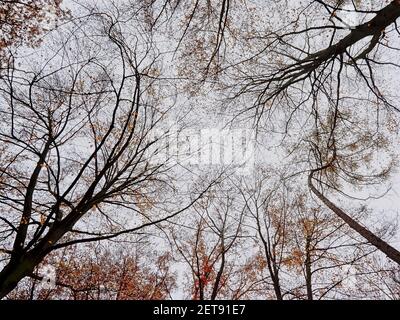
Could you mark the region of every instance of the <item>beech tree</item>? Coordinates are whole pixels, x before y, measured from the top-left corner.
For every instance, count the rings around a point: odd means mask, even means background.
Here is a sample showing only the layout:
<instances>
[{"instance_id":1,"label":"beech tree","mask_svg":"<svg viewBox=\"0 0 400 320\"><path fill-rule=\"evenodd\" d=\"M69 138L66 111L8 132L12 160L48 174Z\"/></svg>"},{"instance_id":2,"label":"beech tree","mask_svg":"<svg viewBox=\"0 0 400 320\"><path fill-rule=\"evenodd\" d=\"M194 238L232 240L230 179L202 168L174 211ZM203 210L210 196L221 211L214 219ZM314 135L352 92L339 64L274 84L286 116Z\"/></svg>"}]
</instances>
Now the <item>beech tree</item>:
<instances>
[{"instance_id":1,"label":"beech tree","mask_svg":"<svg viewBox=\"0 0 400 320\"><path fill-rule=\"evenodd\" d=\"M316 1L306 5L299 3L276 2L268 11L284 15L290 9L294 12L279 22L274 19L263 24L259 22L257 14L251 11L245 2L219 1L203 10L201 1L195 1L190 15L185 15L186 26L185 31L196 30L198 35L206 32L206 28L202 28L201 17L210 19L211 36L197 40L195 34L187 37L199 43L195 50L191 50L191 54L186 53L187 59L214 61L218 52L218 66L215 74L219 75L222 88L229 93L227 101L247 107L237 110L238 115L251 113L257 126L269 126L274 133L279 125L275 119L284 119L280 131L287 136L296 132L294 121L309 122L316 133L329 131L330 135L326 140L332 159L316 167L312 162L308 182L310 190L329 208L352 228L394 261L400 263L399 251L359 223L328 199L323 190L317 188L312 183L316 172L327 171L337 159L334 143L341 143L334 133L339 122L356 123L357 117L351 118L351 108L365 106L362 112L376 114L377 122L375 126L368 122L372 132L385 122L398 121L391 113L398 112L396 88L377 76L381 72L387 72L394 77L394 71L399 68L397 49L394 43L399 33L397 21L400 15L400 2L396 0L376 3L357 1ZM260 28L247 27L242 31L243 19L233 20L239 10L251 21ZM197 73L202 65L197 65L192 69L183 63L187 75ZM216 8L220 8L220 16L215 15ZM219 54L223 42L224 46L223 54ZM255 4L253 8L266 9ZM385 167L381 176L388 173ZM349 23L349 17L357 19ZM208 74L210 62L205 69ZM314 17L313 22L307 17ZM303 111L308 108L308 113Z\"/></svg>"},{"instance_id":2,"label":"beech tree","mask_svg":"<svg viewBox=\"0 0 400 320\"><path fill-rule=\"evenodd\" d=\"M340 1L330 0L286 1L209 0L83 1L0 1L0 268L0 298L139 299L172 299L171 287L183 297L202 300L255 298L278 299L322 299L364 297L398 299L400 253L396 245L395 215L388 211L368 208L387 194L398 167L399 96L397 86L400 1ZM182 153L205 160L208 147L196 150L194 136L185 136L190 147L183 152L179 139L168 129L172 120L180 128L202 129L215 123L235 131L250 125L255 132L254 172L241 177L231 164L190 163L175 161ZM160 273L145 263L139 268L138 263L152 258L114 251L112 241L131 241L136 233L146 233L153 241L147 248L167 246L168 252L157 261ZM38 268L47 262L57 266L57 287L54 291L38 290ZM86 247L103 241L105 251L84 254ZM174 279L178 262L186 279L184 288ZM67 264L61 264L60 252L68 252ZM210 145L221 142L223 137L213 137Z\"/></svg>"},{"instance_id":3,"label":"beech tree","mask_svg":"<svg viewBox=\"0 0 400 320\"><path fill-rule=\"evenodd\" d=\"M390 66L398 69L398 61L389 43L394 40L398 31L396 22L400 14L400 2L392 1L385 6L376 9L366 6L359 2L353 2L353 14L359 15L359 21L366 21L352 26L343 26L343 17L349 10L343 9L339 3L333 4L326 1L314 1L309 8L321 7L325 10L327 19L310 24L302 14L297 17L304 23L293 24L278 33L267 33L262 39L268 43L262 50L267 52L264 58L268 61L274 59L275 63L259 69L258 73L242 77L243 86L236 95L249 95L255 99L251 109L256 111L256 118L261 119L264 112L270 114L277 105L285 108L286 119L285 132L291 132L291 119L295 118L294 114L304 108L308 108L314 127L313 135L326 134L323 148L319 143L317 151L314 145L310 148L318 164L313 164L308 179L309 188L328 208L368 241L395 262L400 263L399 251L359 223L332 202L326 195L326 189L340 190L340 186L332 185L331 181L319 178L319 189L313 182L317 173L325 174L330 169L334 174L351 177L352 183L363 178L354 176L350 170L337 163L344 159L343 151L338 151L338 145L349 141L348 136L358 136L348 124L358 122L359 115L353 116L353 107L368 106L357 114L376 114L376 125L364 119L363 125L370 129L370 136L377 139L386 133L380 126L384 123L388 124L392 115L386 114L398 111L395 100L392 100L393 88L386 85L376 75ZM384 168L380 174L370 174L369 178L374 181L388 174L388 169ZM357 149L366 149L366 140L361 148L355 141L347 146ZM338 126L346 126L347 136L338 133ZM299 46L295 43L301 38L306 39L307 45ZM384 144L381 140L379 148L385 148ZM321 160L321 154L327 158ZM323 31L324 38L319 35Z\"/></svg>"},{"instance_id":4,"label":"beech tree","mask_svg":"<svg viewBox=\"0 0 400 320\"><path fill-rule=\"evenodd\" d=\"M158 53L154 49L151 32L137 32L127 34L122 23L140 23L130 11L123 18L118 13L90 13L85 22L73 23L51 35L48 51L36 59L35 64L13 55L8 65L1 70L1 120L5 125L1 126L0 138L2 145L0 180L1 226L1 250L5 264L0 274L0 297L7 295L23 278L32 274L36 266L52 251L80 243L106 240L129 234L175 216L191 205L198 197L192 197L170 212L167 207L161 208L163 197L174 191L171 186L173 179L169 174L167 161L156 157L165 144L157 142L163 138L150 135L172 105L160 106L162 94L156 80L159 73Z\"/></svg>"}]
</instances>

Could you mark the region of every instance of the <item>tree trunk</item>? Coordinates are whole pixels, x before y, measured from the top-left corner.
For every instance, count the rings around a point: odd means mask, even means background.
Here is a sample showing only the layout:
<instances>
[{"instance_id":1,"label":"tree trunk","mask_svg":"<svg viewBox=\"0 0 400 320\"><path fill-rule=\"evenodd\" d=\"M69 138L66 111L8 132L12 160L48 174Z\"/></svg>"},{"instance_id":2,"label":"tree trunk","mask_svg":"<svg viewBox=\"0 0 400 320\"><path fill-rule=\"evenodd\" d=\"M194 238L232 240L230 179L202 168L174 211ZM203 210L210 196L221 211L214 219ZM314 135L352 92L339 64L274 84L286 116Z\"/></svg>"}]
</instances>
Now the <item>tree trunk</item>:
<instances>
[{"instance_id":1,"label":"tree trunk","mask_svg":"<svg viewBox=\"0 0 400 320\"><path fill-rule=\"evenodd\" d=\"M282 294L281 292L279 276L277 275L273 275L275 276L270 276L272 277L273 285L277 301L278 300L283 300Z\"/></svg>"},{"instance_id":2,"label":"tree trunk","mask_svg":"<svg viewBox=\"0 0 400 320\"><path fill-rule=\"evenodd\" d=\"M329 208L339 217L352 229L367 240L368 242L382 252L389 258L395 262L400 265L400 252L396 249L380 238L364 227L352 218L339 208L322 194L312 183L313 174L318 170L313 170L309 175L308 179L308 183L309 187L314 194Z\"/></svg>"},{"instance_id":3,"label":"tree trunk","mask_svg":"<svg viewBox=\"0 0 400 320\"><path fill-rule=\"evenodd\" d=\"M62 235L66 233L66 229L61 226L54 230L41 240L41 242L33 249L22 254L16 254L12 256L8 264L0 272L0 299L2 299L11 292L24 277L32 275L35 269L42 261L49 252L50 252L51 244L56 242L60 239Z\"/></svg>"},{"instance_id":4,"label":"tree trunk","mask_svg":"<svg viewBox=\"0 0 400 320\"><path fill-rule=\"evenodd\" d=\"M309 236L307 236L306 242L306 246L305 251L306 249L305 269L306 281L307 299L309 300L313 300L312 283L312 278L311 261L311 257L310 246L311 240Z\"/></svg>"},{"instance_id":5,"label":"tree trunk","mask_svg":"<svg viewBox=\"0 0 400 320\"><path fill-rule=\"evenodd\" d=\"M0 273L0 299L2 299L12 291L23 278L33 273L34 269L41 261L41 257L35 257L28 255L17 260L11 260L3 269Z\"/></svg>"}]
</instances>

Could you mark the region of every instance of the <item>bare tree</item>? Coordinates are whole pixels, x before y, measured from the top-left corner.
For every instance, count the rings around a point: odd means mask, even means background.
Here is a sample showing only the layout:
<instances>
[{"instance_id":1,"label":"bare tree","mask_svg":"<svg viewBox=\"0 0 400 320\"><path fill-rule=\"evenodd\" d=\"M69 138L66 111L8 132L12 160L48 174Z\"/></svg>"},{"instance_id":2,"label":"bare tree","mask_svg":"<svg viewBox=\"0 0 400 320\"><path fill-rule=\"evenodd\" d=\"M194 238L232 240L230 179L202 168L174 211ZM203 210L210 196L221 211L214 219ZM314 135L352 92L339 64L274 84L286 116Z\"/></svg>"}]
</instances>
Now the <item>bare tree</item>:
<instances>
[{"instance_id":1,"label":"bare tree","mask_svg":"<svg viewBox=\"0 0 400 320\"><path fill-rule=\"evenodd\" d=\"M91 10L85 18L85 22L73 23L53 34L46 55L38 58L36 63L31 67L21 58L14 56L2 71L1 96L2 103L1 120L5 125L1 127L0 137L3 147L0 176L1 230L1 250L6 263L0 274L0 297L7 295L21 279L32 274L36 266L52 251L80 243L110 239L134 232L175 216L191 205L198 198L190 200L175 211L149 215L147 211L163 202L162 192L166 197L171 187L171 180L166 164L154 159L164 144L157 144L162 137L152 138L151 133L170 107L160 107L157 91L161 89L157 84L157 71L161 66L158 60L159 54L153 45L152 33L140 29L141 24L130 11L121 16L119 11L104 13ZM124 28L129 23L134 24L136 29L130 33Z\"/></svg>"},{"instance_id":2,"label":"bare tree","mask_svg":"<svg viewBox=\"0 0 400 320\"><path fill-rule=\"evenodd\" d=\"M171 241L177 254L188 267L187 273L191 297L196 300L235 299L249 297L260 292L259 270L263 267L258 264L258 256L253 254L251 249L245 254L244 240L246 236L244 231L243 208L238 207L234 199L231 195L232 191L220 190L214 188L191 209L194 217L187 217L185 224L179 224L177 229L171 232Z\"/></svg>"},{"instance_id":3,"label":"bare tree","mask_svg":"<svg viewBox=\"0 0 400 320\"><path fill-rule=\"evenodd\" d=\"M251 217L254 221L257 237L260 240L264 258L266 262L267 268L275 297L278 300L282 300L285 294L284 289L282 289L280 272L287 250L289 234L291 232L288 220L289 218L289 206L288 198L283 195L277 202L273 203L275 196L274 191L268 196L264 197L264 191L262 187L264 181L260 181L255 189L245 190L240 190L248 212ZM279 200L283 202L278 207Z\"/></svg>"},{"instance_id":4,"label":"bare tree","mask_svg":"<svg viewBox=\"0 0 400 320\"><path fill-rule=\"evenodd\" d=\"M400 128L397 86L388 80L400 67L397 44L400 1L285 1L210 0L80 1L71 6L72 14L61 6L61 1L0 1L0 203L0 297L95 299L103 297L132 298L167 298L175 276L169 267L170 258L186 265L187 294L194 299L244 298L263 297L270 299L321 299L352 296L354 292L388 298L398 298L398 269L400 253L391 243L395 226L368 223L371 214L365 202L388 193L388 182L397 165L398 152L394 138ZM200 182L193 178L193 172L204 171L202 166L174 162L169 152L184 153L168 144L167 120L185 115L196 118L195 103L213 102L204 112L207 122L211 117L209 110L215 109L216 120L250 121L256 130L263 164L257 163L254 176L239 179L226 168L210 183L211 167L200 174ZM122 255L121 263L113 253L83 255L85 245L111 240L132 242L133 235L154 230L166 239L175 255L161 258L162 276L146 268L141 273L136 264L141 258ZM72 252L67 265L60 266L57 290L37 292L38 269L44 261L60 262L59 252ZM146 277L146 289L134 291L136 277ZM89 281L73 282L68 273L76 273ZM116 277L108 276L98 268L102 263ZM190 184L182 180L182 172L191 172ZM85 265L78 267L75 259L84 259ZM396 264L386 266L386 256ZM224 182L212 188L220 176ZM203 151L187 149L198 155Z\"/></svg>"},{"instance_id":5,"label":"bare tree","mask_svg":"<svg viewBox=\"0 0 400 320\"><path fill-rule=\"evenodd\" d=\"M376 163L373 172L361 174L357 168L363 160L371 165L371 159L367 160L367 149L385 153L388 143L386 139L394 132L387 129L387 125L397 116L392 113L397 112L396 99L397 95L393 86L385 85L378 75L381 71L390 72L400 66L394 53L397 49L390 45L399 33L397 23L400 13L400 1L392 1L384 7L373 9L370 4L353 3L351 9L342 7L344 2L313 1L309 6L298 5L290 18L291 22L280 29L267 30L262 36L254 35L254 46L261 41L266 44L252 56L232 66L237 69L227 81L227 87L233 89L232 99L253 103L240 112L253 112L256 126L263 126L265 118L272 132L280 129L283 136L299 134L297 143L301 145L301 138L310 143L308 158L312 164L308 178L308 187L327 207L369 242L396 262L400 264L400 254L398 250L351 217L352 213L347 213L328 198L327 192L347 193L337 180L354 186L383 183L395 165L386 165L379 173L375 168L380 168ZM356 14L362 23L352 26L343 24L345 14ZM314 9L327 18L311 22L306 16ZM283 120L277 124L272 121L277 118ZM372 113L375 121L370 121ZM237 82L232 84L232 78Z\"/></svg>"},{"instance_id":6,"label":"bare tree","mask_svg":"<svg viewBox=\"0 0 400 320\"><path fill-rule=\"evenodd\" d=\"M275 299L306 299L311 300L347 296L349 288L345 283L350 278L355 275L357 267L359 275L372 271L364 265L365 259L375 251L367 242L358 240L353 231L339 218L330 214L324 207L315 203L307 192L301 191L301 185L292 180L293 187L278 180L275 184L271 173L263 178L259 178L255 183L242 186L240 191L247 208L247 214L253 223L247 222L248 226L254 230L256 234L255 239L260 247L268 275L265 279Z\"/></svg>"}]
</instances>

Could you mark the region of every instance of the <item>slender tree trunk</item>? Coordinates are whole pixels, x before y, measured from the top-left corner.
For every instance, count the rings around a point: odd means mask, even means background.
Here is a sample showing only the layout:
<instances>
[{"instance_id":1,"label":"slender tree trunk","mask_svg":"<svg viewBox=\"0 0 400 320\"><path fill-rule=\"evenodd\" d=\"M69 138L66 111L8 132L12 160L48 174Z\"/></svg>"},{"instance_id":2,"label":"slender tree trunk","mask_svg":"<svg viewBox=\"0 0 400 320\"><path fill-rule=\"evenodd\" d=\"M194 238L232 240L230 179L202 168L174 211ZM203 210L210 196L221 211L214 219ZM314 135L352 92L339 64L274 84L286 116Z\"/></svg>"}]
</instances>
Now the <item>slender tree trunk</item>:
<instances>
[{"instance_id":1,"label":"slender tree trunk","mask_svg":"<svg viewBox=\"0 0 400 320\"><path fill-rule=\"evenodd\" d=\"M220 288L220 284L225 266L225 249L223 246L222 251L223 249L222 255L222 259L220 267L216 277L211 296L211 299L209 300L215 300L217 296L218 292L218 291Z\"/></svg>"},{"instance_id":2,"label":"slender tree trunk","mask_svg":"<svg viewBox=\"0 0 400 320\"><path fill-rule=\"evenodd\" d=\"M269 252L268 245L266 241L260 231L260 234L264 247L267 264L268 270L272 281L275 294L277 300L283 300L280 284L279 275L279 271L277 267L276 266L276 262L272 256Z\"/></svg>"},{"instance_id":3,"label":"slender tree trunk","mask_svg":"<svg viewBox=\"0 0 400 320\"><path fill-rule=\"evenodd\" d=\"M308 183L309 187L314 194L329 208L339 217L352 229L367 240L368 242L382 252L389 258L395 262L400 265L400 252L396 249L380 238L367 229L352 218L339 208L322 194L312 183L313 174L319 170L313 170L309 175L308 179Z\"/></svg>"},{"instance_id":4,"label":"slender tree trunk","mask_svg":"<svg viewBox=\"0 0 400 320\"><path fill-rule=\"evenodd\" d=\"M312 276L311 263L310 242L310 238L311 237L307 236L306 243L306 248L305 271L306 281L307 299L309 300L313 300L312 283Z\"/></svg>"},{"instance_id":5,"label":"slender tree trunk","mask_svg":"<svg viewBox=\"0 0 400 320\"><path fill-rule=\"evenodd\" d=\"M278 273L277 273L273 275L271 273L272 282L273 280L273 285L275 293L277 300L283 300L283 299L281 291L280 282Z\"/></svg>"}]
</instances>

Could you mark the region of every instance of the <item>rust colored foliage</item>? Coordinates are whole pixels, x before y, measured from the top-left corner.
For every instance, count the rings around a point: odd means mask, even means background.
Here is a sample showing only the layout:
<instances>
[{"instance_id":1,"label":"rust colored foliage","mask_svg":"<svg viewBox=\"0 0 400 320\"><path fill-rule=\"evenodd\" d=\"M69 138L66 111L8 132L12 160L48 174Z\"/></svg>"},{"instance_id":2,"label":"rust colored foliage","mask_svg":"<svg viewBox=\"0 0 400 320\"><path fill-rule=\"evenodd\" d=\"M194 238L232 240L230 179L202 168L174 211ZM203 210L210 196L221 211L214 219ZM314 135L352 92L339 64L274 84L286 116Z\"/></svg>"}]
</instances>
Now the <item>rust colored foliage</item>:
<instances>
[{"instance_id":1,"label":"rust colored foliage","mask_svg":"<svg viewBox=\"0 0 400 320\"><path fill-rule=\"evenodd\" d=\"M3 58L4 52L10 47L14 45L22 45L35 46L40 44L40 34L42 33L59 19L66 15L68 13L60 8L62 0L23 0L19 1L13 0L0 0L0 58Z\"/></svg>"},{"instance_id":2,"label":"rust colored foliage","mask_svg":"<svg viewBox=\"0 0 400 320\"><path fill-rule=\"evenodd\" d=\"M170 291L175 285L175 276L170 270L171 257L167 254L162 255L155 258L154 264L149 265L148 261L154 261L148 257L143 258L126 254L118 255L109 251L97 253L93 249L88 252L68 251L68 257L64 255L52 255L43 264L56 267L57 278L55 289L47 289L42 287L40 281L40 271L37 277L20 286L9 298L14 299L35 299L46 300L55 299L88 300L108 299L113 300L157 300L168 299Z\"/></svg>"},{"instance_id":3,"label":"rust colored foliage","mask_svg":"<svg viewBox=\"0 0 400 320\"><path fill-rule=\"evenodd\" d=\"M202 287L202 290L212 289L213 288L209 288L213 283L215 281L215 277L216 275L212 264L209 260L207 256L203 256L202 259L201 263L201 267L199 271L199 274L195 275L198 277L194 280L194 285L192 299L197 301L200 297L200 291Z\"/></svg>"}]
</instances>

